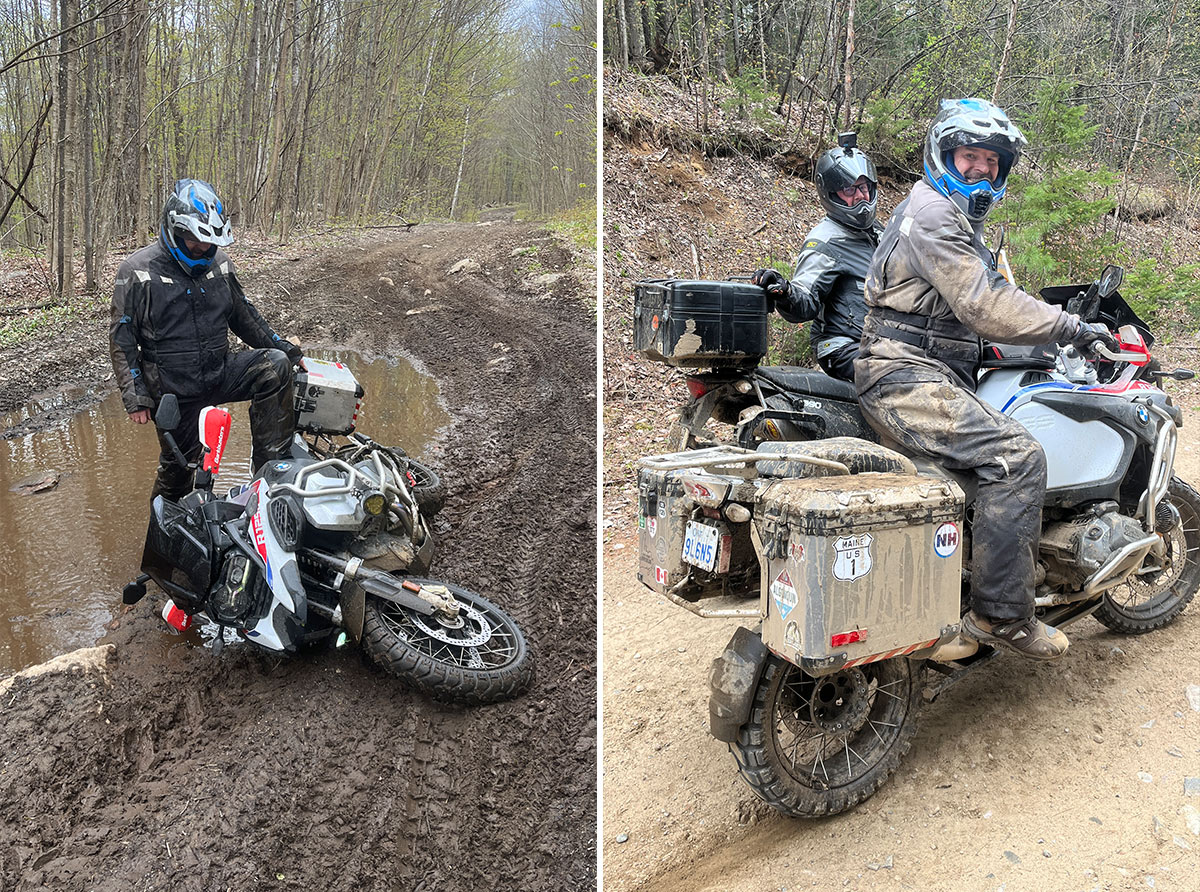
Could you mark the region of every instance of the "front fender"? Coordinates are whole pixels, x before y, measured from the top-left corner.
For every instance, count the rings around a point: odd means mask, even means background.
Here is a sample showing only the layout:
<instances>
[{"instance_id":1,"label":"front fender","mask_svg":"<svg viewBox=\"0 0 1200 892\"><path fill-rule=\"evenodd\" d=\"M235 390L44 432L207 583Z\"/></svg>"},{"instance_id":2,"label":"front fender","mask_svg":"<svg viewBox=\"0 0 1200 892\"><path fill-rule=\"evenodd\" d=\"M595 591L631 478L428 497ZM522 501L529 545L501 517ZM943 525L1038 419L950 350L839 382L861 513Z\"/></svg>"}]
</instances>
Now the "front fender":
<instances>
[{"instance_id":1,"label":"front fender","mask_svg":"<svg viewBox=\"0 0 1200 892\"><path fill-rule=\"evenodd\" d=\"M756 689L769 653L762 641L760 633L740 626L735 632L721 656L713 661L710 677L710 733L718 740L728 743L735 741L740 727L748 721Z\"/></svg>"}]
</instances>

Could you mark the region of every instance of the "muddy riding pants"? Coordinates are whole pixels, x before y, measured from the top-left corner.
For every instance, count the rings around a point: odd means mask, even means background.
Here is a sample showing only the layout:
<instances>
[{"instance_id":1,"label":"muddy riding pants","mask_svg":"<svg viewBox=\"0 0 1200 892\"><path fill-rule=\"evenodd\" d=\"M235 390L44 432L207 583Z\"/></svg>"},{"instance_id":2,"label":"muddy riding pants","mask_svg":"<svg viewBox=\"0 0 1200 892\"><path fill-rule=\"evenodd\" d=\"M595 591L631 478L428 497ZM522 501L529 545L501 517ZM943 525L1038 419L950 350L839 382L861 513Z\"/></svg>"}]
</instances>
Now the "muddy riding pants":
<instances>
[{"instance_id":1,"label":"muddy riding pants","mask_svg":"<svg viewBox=\"0 0 1200 892\"><path fill-rule=\"evenodd\" d=\"M217 389L204 399L180 401L181 422L172 434L180 449L190 462L198 460L201 448L198 425L199 414L205 406L238 401L250 400L249 416L252 434L252 466L255 471L264 463L277 458L288 450L295 428L292 368L286 354L276 349L254 349L231 354L226 359L223 377ZM191 492L194 473L180 466L159 431L161 450L157 475L150 499L160 494L174 501Z\"/></svg>"},{"instance_id":2,"label":"muddy riding pants","mask_svg":"<svg viewBox=\"0 0 1200 892\"><path fill-rule=\"evenodd\" d=\"M860 346L859 342L853 342L823 356L817 356L817 364L830 376L837 379L853 383L855 378L854 361L859 354Z\"/></svg>"},{"instance_id":3,"label":"muddy riding pants","mask_svg":"<svg viewBox=\"0 0 1200 892\"><path fill-rule=\"evenodd\" d=\"M921 370L921 381L905 380L910 373L900 371L887 375L859 396L861 409L871 426L912 453L933 459L947 469L972 474L978 482L972 531L971 578L971 608L993 621L1024 618L1033 615L1035 562L1046 483L1046 460L1041 446L1020 423L1005 416L948 377L929 381L936 375Z\"/></svg>"}]
</instances>

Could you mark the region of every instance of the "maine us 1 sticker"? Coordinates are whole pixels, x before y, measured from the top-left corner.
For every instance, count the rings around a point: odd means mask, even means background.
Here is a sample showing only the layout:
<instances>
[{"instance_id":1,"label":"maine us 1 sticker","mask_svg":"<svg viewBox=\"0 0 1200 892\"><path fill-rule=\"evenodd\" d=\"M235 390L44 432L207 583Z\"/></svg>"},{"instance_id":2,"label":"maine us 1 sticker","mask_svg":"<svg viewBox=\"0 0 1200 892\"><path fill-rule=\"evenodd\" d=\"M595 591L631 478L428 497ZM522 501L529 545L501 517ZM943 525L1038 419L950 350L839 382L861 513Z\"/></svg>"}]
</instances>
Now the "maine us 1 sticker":
<instances>
[{"instance_id":1,"label":"maine us 1 sticker","mask_svg":"<svg viewBox=\"0 0 1200 892\"><path fill-rule=\"evenodd\" d=\"M778 607L782 618L786 619L788 615L796 606L798 602L796 590L791 581L788 573L785 568L770 585L770 592Z\"/></svg>"},{"instance_id":2,"label":"maine us 1 sticker","mask_svg":"<svg viewBox=\"0 0 1200 892\"><path fill-rule=\"evenodd\" d=\"M859 535L839 537L834 541L835 555L833 567L833 574L836 579L844 581L852 581L868 574L872 566L870 548L873 538L868 532Z\"/></svg>"}]
</instances>

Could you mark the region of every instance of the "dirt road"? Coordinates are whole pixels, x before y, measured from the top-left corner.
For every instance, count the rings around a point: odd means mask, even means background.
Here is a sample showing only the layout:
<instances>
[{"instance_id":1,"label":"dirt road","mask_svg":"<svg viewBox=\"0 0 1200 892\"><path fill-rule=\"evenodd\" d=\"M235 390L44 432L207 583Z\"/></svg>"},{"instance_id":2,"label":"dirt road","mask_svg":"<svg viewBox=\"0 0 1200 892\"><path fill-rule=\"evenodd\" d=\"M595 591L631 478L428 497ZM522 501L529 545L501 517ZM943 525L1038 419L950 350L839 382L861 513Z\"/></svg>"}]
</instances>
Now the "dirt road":
<instances>
[{"instance_id":1,"label":"dirt road","mask_svg":"<svg viewBox=\"0 0 1200 892\"><path fill-rule=\"evenodd\" d=\"M531 693L509 704L467 710L438 707L377 672L350 649L288 660L269 658L244 646L227 648L219 659L203 648L151 644L161 599L149 596L105 641L106 649L68 661L76 666L5 681L0 698L0 890L330 890L589 889L595 883L595 361L592 270L546 232L525 224L430 227L346 243L296 263L281 262L247 283L268 320L307 343L373 352L405 351L436 376L453 422L434 457L450 491L435 572L492 596L523 626L537 662L538 680ZM4 409L21 403L38 387L54 390L68 382L101 387L107 374L106 321L97 316L34 351L0 353L0 396ZM39 427L93 397L86 394L21 425ZM480 263L478 271L450 274L448 268L467 257Z\"/></svg>"},{"instance_id":2,"label":"dirt road","mask_svg":"<svg viewBox=\"0 0 1200 892\"><path fill-rule=\"evenodd\" d=\"M679 892L764 892L768 890L1008 890L1103 890L1175 890L1191 892L1200 887L1200 789L1187 796L1185 778L1200 778L1200 714L1186 700L1187 686L1200 684L1200 604L1193 603L1176 623L1151 635L1122 638L1090 618L1070 627L1071 651L1060 664L1038 665L1005 656L970 677L922 710L920 729L897 774L872 799L839 817L809 822L783 818L761 804L741 780L731 753L707 734L708 670L736 627L735 621L703 620L658 598L636 581L636 542L604 552L604 675L603 844L604 888L610 892L651 889ZM1183 478L1200 482L1200 428L1190 402L1176 469Z\"/></svg>"}]
</instances>

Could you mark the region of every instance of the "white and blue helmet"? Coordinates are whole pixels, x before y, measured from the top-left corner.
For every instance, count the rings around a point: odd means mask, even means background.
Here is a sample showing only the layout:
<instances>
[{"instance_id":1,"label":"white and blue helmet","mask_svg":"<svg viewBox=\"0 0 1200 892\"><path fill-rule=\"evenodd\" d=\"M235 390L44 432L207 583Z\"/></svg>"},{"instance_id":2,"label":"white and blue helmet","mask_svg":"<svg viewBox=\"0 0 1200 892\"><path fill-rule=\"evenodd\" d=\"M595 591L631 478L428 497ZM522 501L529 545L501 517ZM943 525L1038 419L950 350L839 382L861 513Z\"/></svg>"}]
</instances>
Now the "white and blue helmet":
<instances>
[{"instance_id":1,"label":"white and blue helmet","mask_svg":"<svg viewBox=\"0 0 1200 892\"><path fill-rule=\"evenodd\" d=\"M198 179L181 179L176 182L164 205L160 236L164 245L185 272L192 276L197 276L207 271L218 248L233 244L232 229L222 203L211 185ZM189 252L180 239L185 235L204 245L206 249L197 256Z\"/></svg>"},{"instance_id":2,"label":"white and blue helmet","mask_svg":"<svg viewBox=\"0 0 1200 892\"><path fill-rule=\"evenodd\" d=\"M934 189L951 200L973 224L983 221L992 208L1005 194L1008 176L1027 143L1025 137L1003 110L986 100L975 98L966 98L955 100L942 100L940 110L929 129L924 152L924 176ZM976 146L995 151L999 156L999 173L994 181L965 182L954 165L952 157L954 150L964 146Z\"/></svg>"}]
</instances>

